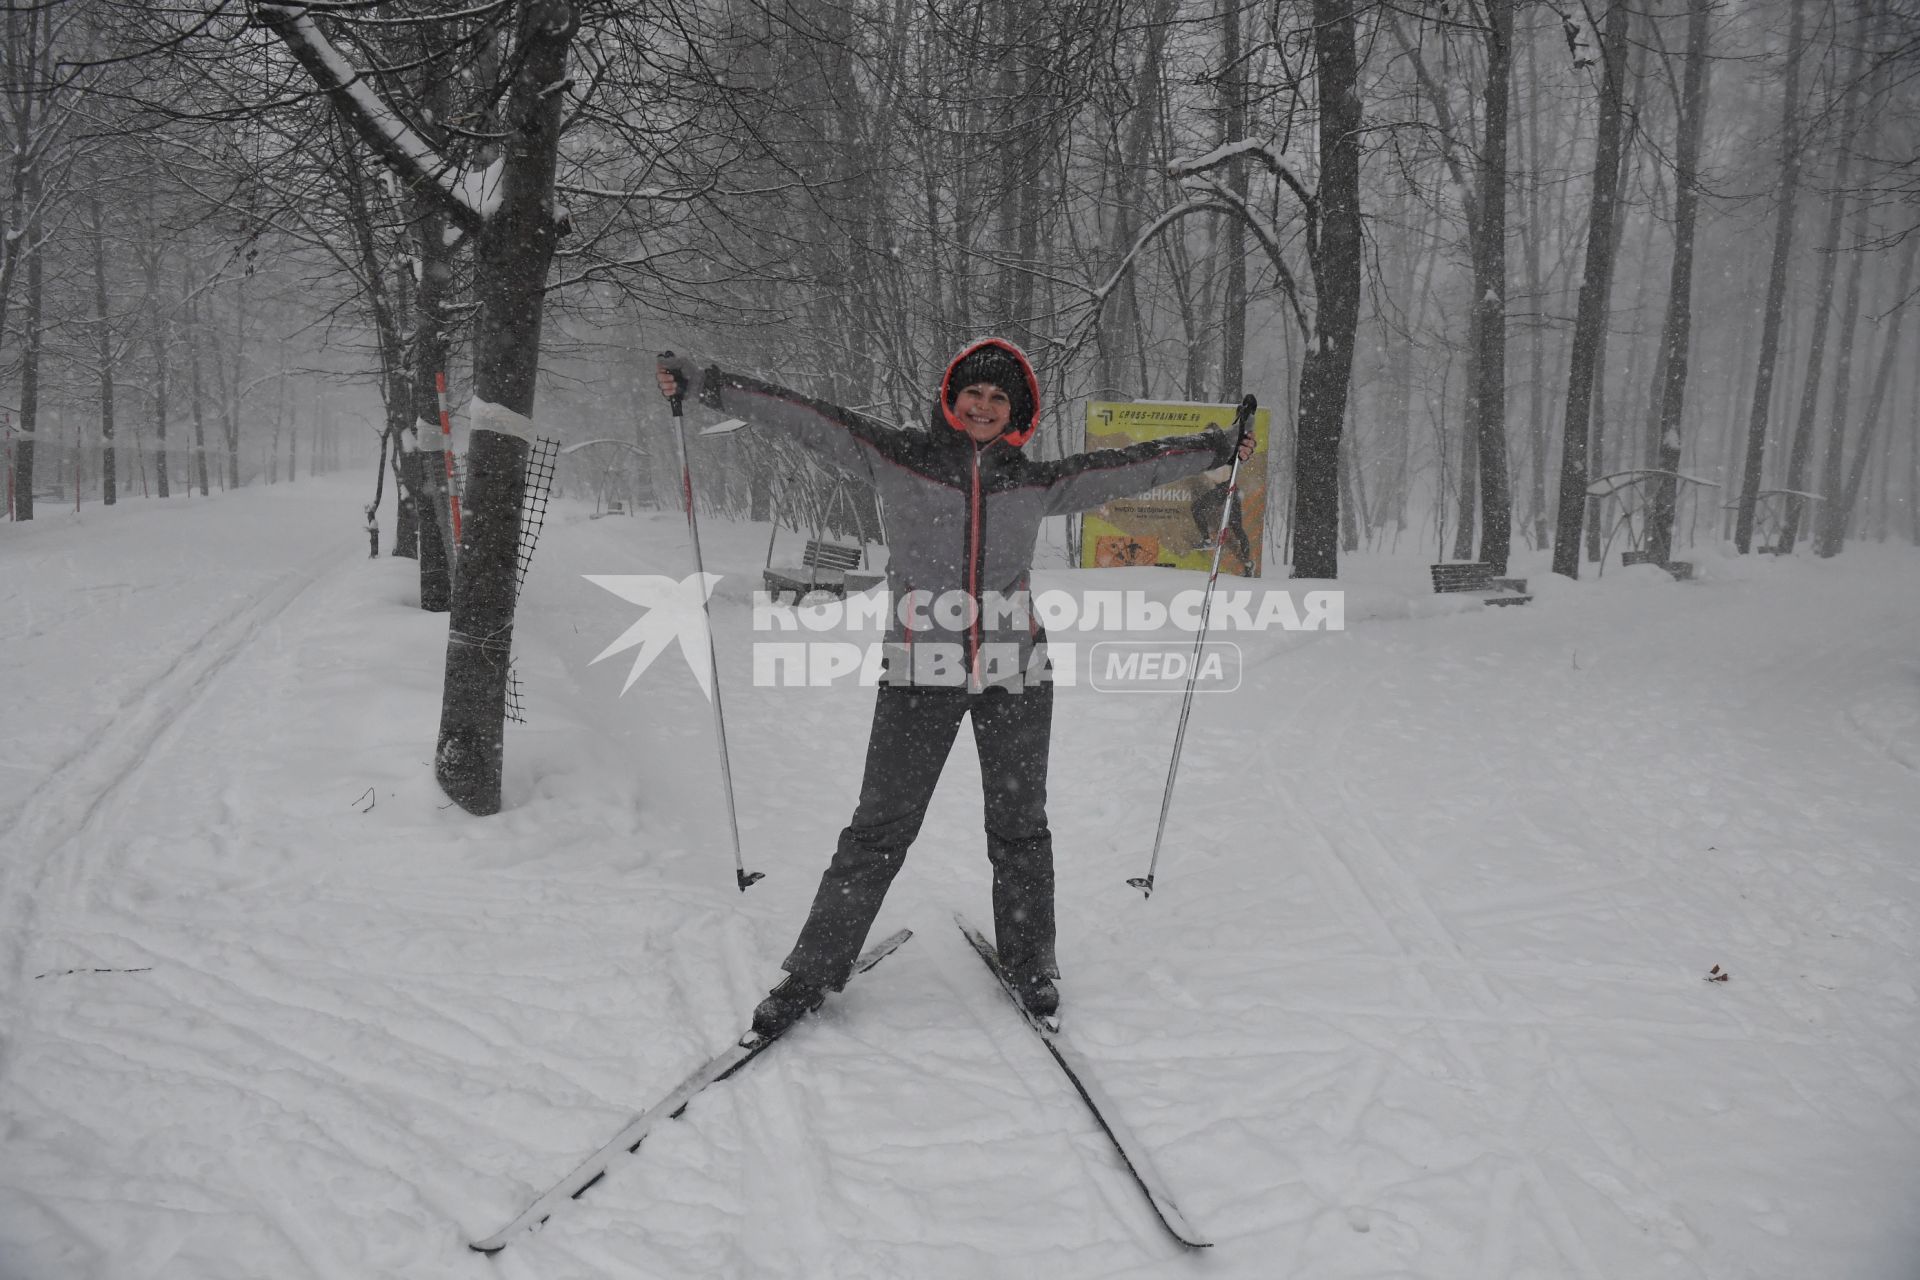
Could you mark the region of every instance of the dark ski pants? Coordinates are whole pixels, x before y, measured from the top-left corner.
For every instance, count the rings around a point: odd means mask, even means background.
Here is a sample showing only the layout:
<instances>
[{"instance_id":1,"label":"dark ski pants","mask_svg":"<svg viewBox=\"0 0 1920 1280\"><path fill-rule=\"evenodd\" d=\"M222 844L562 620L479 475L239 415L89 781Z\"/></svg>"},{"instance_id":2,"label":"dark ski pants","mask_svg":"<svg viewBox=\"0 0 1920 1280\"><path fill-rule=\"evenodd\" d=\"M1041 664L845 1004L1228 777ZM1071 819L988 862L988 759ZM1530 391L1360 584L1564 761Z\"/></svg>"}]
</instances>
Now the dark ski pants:
<instances>
[{"instance_id":1,"label":"dark ski pants","mask_svg":"<svg viewBox=\"0 0 1920 1280\"><path fill-rule=\"evenodd\" d=\"M851 824L842 832L796 945L781 967L791 973L834 987L845 981L907 851L917 835L963 717L970 716L981 766L988 854L993 870L993 902L997 948L1004 964L1016 972L1040 969L1056 977L1053 852L1045 807L1053 689L1042 681L1015 692L995 687L976 694L963 689L882 686L878 691L861 793Z\"/></svg>"}]
</instances>

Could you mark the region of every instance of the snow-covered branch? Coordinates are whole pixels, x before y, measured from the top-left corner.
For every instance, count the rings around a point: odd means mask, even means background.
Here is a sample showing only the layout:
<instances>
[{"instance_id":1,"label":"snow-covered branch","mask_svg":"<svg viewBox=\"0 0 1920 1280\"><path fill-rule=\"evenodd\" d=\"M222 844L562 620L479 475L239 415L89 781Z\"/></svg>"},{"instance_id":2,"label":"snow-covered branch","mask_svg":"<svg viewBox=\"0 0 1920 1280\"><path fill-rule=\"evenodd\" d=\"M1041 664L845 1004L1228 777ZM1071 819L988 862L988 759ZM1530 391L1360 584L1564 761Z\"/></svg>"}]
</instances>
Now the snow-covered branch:
<instances>
[{"instance_id":1,"label":"snow-covered branch","mask_svg":"<svg viewBox=\"0 0 1920 1280\"><path fill-rule=\"evenodd\" d=\"M612 189L586 185L556 182L555 190L568 195L604 199L678 203L690 201L703 193L676 193L665 187L644 187L627 190Z\"/></svg>"},{"instance_id":2,"label":"snow-covered branch","mask_svg":"<svg viewBox=\"0 0 1920 1280\"><path fill-rule=\"evenodd\" d=\"M1308 342L1314 341L1314 330L1300 303L1295 279L1285 263L1277 236L1271 228L1263 224L1237 193L1204 175L1194 182L1205 193L1184 200L1166 210L1146 226L1103 282L1087 289L1092 303L1081 333L1064 344L1074 349L1095 324L1108 297L1130 271L1141 252L1170 227L1190 215L1200 213L1226 213L1240 218L1253 230L1274 265L1282 289Z\"/></svg>"},{"instance_id":3,"label":"snow-covered branch","mask_svg":"<svg viewBox=\"0 0 1920 1280\"><path fill-rule=\"evenodd\" d=\"M477 234L500 199L502 166L498 161L483 170L467 171L451 163L436 147L389 107L316 25L304 4L262 3L255 10L261 22L275 33L361 139L412 186L432 193L461 230Z\"/></svg>"},{"instance_id":4,"label":"snow-covered branch","mask_svg":"<svg viewBox=\"0 0 1920 1280\"><path fill-rule=\"evenodd\" d=\"M1272 172L1293 174L1297 182L1299 172L1305 168L1304 162L1290 153L1277 150L1262 140L1249 138L1227 143L1199 156L1177 158L1168 164L1168 175L1177 181L1210 170L1242 156L1253 156Z\"/></svg>"},{"instance_id":5,"label":"snow-covered branch","mask_svg":"<svg viewBox=\"0 0 1920 1280\"><path fill-rule=\"evenodd\" d=\"M1212 203L1204 199L1189 199L1174 206L1161 214L1140 233L1104 283L1089 290L1097 311L1131 268L1139 253L1169 226L1191 214L1208 210Z\"/></svg>"},{"instance_id":6,"label":"snow-covered branch","mask_svg":"<svg viewBox=\"0 0 1920 1280\"><path fill-rule=\"evenodd\" d=\"M1286 276L1277 250L1278 238L1271 228L1262 226L1243 197L1207 176L1214 170L1241 156L1249 156L1261 162L1274 177L1289 188L1300 202L1306 224L1308 257L1317 264L1318 248L1319 208L1317 197L1302 176L1307 166L1301 159L1257 139L1244 139L1224 144L1203 155L1174 159L1167 167L1168 177L1200 186L1232 206L1269 246L1269 253L1281 271L1290 297L1293 293L1291 281Z\"/></svg>"},{"instance_id":7,"label":"snow-covered branch","mask_svg":"<svg viewBox=\"0 0 1920 1280\"><path fill-rule=\"evenodd\" d=\"M1271 173L1292 190L1307 210L1310 218L1317 216L1317 198L1302 175L1307 171L1306 163L1292 153L1278 150L1266 142L1256 139L1245 139L1224 144L1200 156L1177 158L1167 165L1168 176L1177 181L1186 180L1206 173L1242 156L1249 156L1259 161Z\"/></svg>"}]
</instances>

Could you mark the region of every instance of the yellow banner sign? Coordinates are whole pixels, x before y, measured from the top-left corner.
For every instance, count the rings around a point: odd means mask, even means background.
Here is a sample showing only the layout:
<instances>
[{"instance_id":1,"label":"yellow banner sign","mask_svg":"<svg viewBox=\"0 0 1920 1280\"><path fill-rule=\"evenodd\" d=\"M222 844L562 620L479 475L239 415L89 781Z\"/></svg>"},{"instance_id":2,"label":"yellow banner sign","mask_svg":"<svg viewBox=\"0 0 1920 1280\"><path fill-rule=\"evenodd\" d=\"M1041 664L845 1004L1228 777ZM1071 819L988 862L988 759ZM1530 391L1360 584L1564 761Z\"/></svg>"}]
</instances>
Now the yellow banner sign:
<instances>
[{"instance_id":1,"label":"yellow banner sign","mask_svg":"<svg viewBox=\"0 0 1920 1280\"><path fill-rule=\"evenodd\" d=\"M1082 568L1153 564L1206 571L1212 566L1213 538L1220 531L1229 467L1220 468L1118 500L1085 515L1082 530ZM1171 402L1093 402L1088 405L1086 448L1112 448L1233 425L1236 405ZM1255 454L1240 467L1237 493L1223 538L1222 573L1260 577L1266 500L1266 456L1270 426L1269 411L1257 409L1253 425L1257 442Z\"/></svg>"}]
</instances>

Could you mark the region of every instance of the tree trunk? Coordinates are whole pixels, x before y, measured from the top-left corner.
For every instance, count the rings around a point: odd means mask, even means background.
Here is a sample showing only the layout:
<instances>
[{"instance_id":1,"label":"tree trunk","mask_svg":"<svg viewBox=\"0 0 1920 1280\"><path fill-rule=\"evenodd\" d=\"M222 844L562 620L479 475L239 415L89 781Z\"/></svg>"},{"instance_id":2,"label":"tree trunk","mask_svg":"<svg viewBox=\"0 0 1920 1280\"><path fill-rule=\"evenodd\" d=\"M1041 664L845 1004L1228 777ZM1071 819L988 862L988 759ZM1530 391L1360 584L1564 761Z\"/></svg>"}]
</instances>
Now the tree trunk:
<instances>
[{"instance_id":1,"label":"tree trunk","mask_svg":"<svg viewBox=\"0 0 1920 1280\"><path fill-rule=\"evenodd\" d=\"M96 186L88 191L96 328L96 351L100 392L100 436L102 443L102 500L105 505L115 505L117 498L114 399L114 365L106 273L103 215Z\"/></svg>"},{"instance_id":2,"label":"tree trunk","mask_svg":"<svg viewBox=\"0 0 1920 1280\"><path fill-rule=\"evenodd\" d=\"M147 241L142 247L143 267L149 331L148 335L153 365L153 409L154 413L156 493L163 500L171 495L167 453L169 316L161 301L160 289L164 250L159 241L158 226L154 217L153 189L150 175L145 205Z\"/></svg>"},{"instance_id":3,"label":"tree trunk","mask_svg":"<svg viewBox=\"0 0 1920 1280\"><path fill-rule=\"evenodd\" d=\"M1356 462L1353 424L1349 424L1342 437L1340 474L1341 486L1340 517L1342 550L1349 553L1357 551L1360 545L1359 516L1361 505L1356 496L1355 481Z\"/></svg>"},{"instance_id":4,"label":"tree trunk","mask_svg":"<svg viewBox=\"0 0 1920 1280\"><path fill-rule=\"evenodd\" d=\"M1476 417L1479 337L1482 314L1479 308L1470 304L1468 310L1467 366L1462 393L1462 413L1455 513L1456 519L1452 559L1460 561L1471 561L1478 527L1479 496L1478 475L1478 443L1474 425Z\"/></svg>"},{"instance_id":5,"label":"tree trunk","mask_svg":"<svg viewBox=\"0 0 1920 1280\"><path fill-rule=\"evenodd\" d=\"M1433 255L1428 255L1424 277L1419 270L1412 227L1406 227L1401 238L1401 267L1399 278L1410 306L1408 331L1397 359L1389 356L1399 429L1396 447L1392 502L1395 519L1395 544L1408 527L1414 430L1415 426L1414 365L1418 350L1411 333L1412 308L1417 308L1430 293ZM1390 353L1392 336L1383 328L1383 349ZM1403 198L1402 211L1406 210L1412 202Z\"/></svg>"},{"instance_id":6,"label":"tree trunk","mask_svg":"<svg viewBox=\"0 0 1920 1280\"><path fill-rule=\"evenodd\" d=\"M1904 424L1905 443L1908 460L1906 497L1902 505L1908 518L1911 544L1920 546L1920 369L1910 365L1905 369L1906 399L1904 418L1896 413L1896 420Z\"/></svg>"},{"instance_id":7,"label":"tree trunk","mask_svg":"<svg viewBox=\"0 0 1920 1280\"><path fill-rule=\"evenodd\" d=\"M25 345L20 380L22 438L17 443L15 457L15 520L31 520L34 516L35 463L40 423L40 377L43 349L44 254L37 250L30 255L28 263L25 314ZM41 233L38 221L31 224L30 237L37 242Z\"/></svg>"},{"instance_id":8,"label":"tree trunk","mask_svg":"<svg viewBox=\"0 0 1920 1280\"><path fill-rule=\"evenodd\" d=\"M1676 473L1680 467L1682 440L1681 428L1689 366L1694 235L1699 200L1698 169L1708 98L1708 59L1709 21L1714 0L1690 0L1688 42L1675 166L1675 247L1666 321L1662 340L1666 366L1661 392L1659 470ZM1657 478L1648 519L1648 549L1658 564L1670 561L1679 481L1669 476Z\"/></svg>"},{"instance_id":9,"label":"tree trunk","mask_svg":"<svg viewBox=\"0 0 1920 1280\"><path fill-rule=\"evenodd\" d=\"M226 457L226 488L230 490L240 488L239 443L239 419L245 372L246 316L246 288L243 280L236 288L234 339L230 377L222 407L222 424Z\"/></svg>"},{"instance_id":10,"label":"tree trunk","mask_svg":"<svg viewBox=\"0 0 1920 1280\"><path fill-rule=\"evenodd\" d=\"M1139 228L1138 211L1144 204L1140 179L1148 171L1167 39L1175 7L1174 0L1158 0L1146 17L1146 40L1138 72L1136 100L1117 162L1113 196L1116 211L1107 248L1109 260L1118 266L1135 246ZM1131 381L1134 395L1150 394L1142 378L1123 375L1123 356L1130 339L1136 347L1139 339L1137 294L1133 270L1127 270L1104 303L1099 335L1100 368L1099 391L1119 391ZM1107 317L1117 317L1125 323L1108 324Z\"/></svg>"},{"instance_id":11,"label":"tree trunk","mask_svg":"<svg viewBox=\"0 0 1920 1280\"><path fill-rule=\"evenodd\" d=\"M1790 492L1786 500L1778 552L1789 555L1795 547L1806 504L1798 494L1806 489L1825 354L1853 148L1853 135L1857 119L1858 95L1854 88L1861 78L1865 51L1865 25L1863 20L1842 84L1843 103L1835 142L1837 153L1814 303L1813 326L1799 413L1792 444L1786 486ZM1870 0L1860 0L1857 11L1864 20ZM1839 495L1823 495L1830 501Z\"/></svg>"},{"instance_id":12,"label":"tree trunk","mask_svg":"<svg viewBox=\"0 0 1920 1280\"><path fill-rule=\"evenodd\" d=\"M1716 474L1725 492L1734 493L1735 476L1742 472L1745 440L1740 399L1742 379L1755 360L1762 312L1749 311L1742 320L1738 348L1730 353L1722 368L1721 386L1713 398L1723 411L1719 445L1721 456ZM1717 538L1725 542L1733 537L1737 520L1737 501L1721 504Z\"/></svg>"},{"instance_id":13,"label":"tree trunk","mask_svg":"<svg viewBox=\"0 0 1920 1280\"><path fill-rule=\"evenodd\" d=\"M1826 499L1814 516L1814 553L1824 558L1837 554L1845 542L1847 522L1859 484L1858 470L1844 479L1848 411L1853 383L1853 364L1869 230L1869 208L1876 195L1865 191L1857 197L1851 237L1851 259L1837 351L1831 415L1828 423L1821 487ZM1872 41L1874 0L1860 0L1856 49L1863 49ZM1878 61L1863 92L1868 103L1877 99L1886 62ZM1856 140L1850 129L1843 144L1873 153L1875 140L1869 125L1868 136ZM1872 428L1863 425L1858 461L1864 466ZM1904 289L1896 295L1896 317L1906 301Z\"/></svg>"},{"instance_id":14,"label":"tree trunk","mask_svg":"<svg viewBox=\"0 0 1920 1280\"><path fill-rule=\"evenodd\" d=\"M1506 216L1508 128L1514 0L1486 0L1488 69L1484 95L1485 129L1477 170L1480 217L1474 247L1474 307L1480 318L1472 379L1474 411L1468 425L1476 445L1481 516L1480 561L1492 565L1496 574L1506 573L1511 549L1512 500L1509 485L1506 431Z\"/></svg>"},{"instance_id":15,"label":"tree trunk","mask_svg":"<svg viewBox=\"0 0 1920 1280\"><path fill-rule=\"evenodd\" d=\"M1244 360L1247 325L1246 225L1240 217L1229 218L1222 232L1225 272L1220 384L1221 401L1236 401L1245 394ZM1220 0L1223 73L1219 81L1222 98L1222 143L1247 138L1246 79L1242 62L1241 0ZM1227 168L1227 186L1244 200L1249 187L1246 160L1236 158Z\"/></svg>"},{"instance_id":16,"label":"tree trunk","mask_svg":"<svg viewBox=\"0 0 1920 1280\"><path fill-rule=\"evenodd\" d=\"M194 474L201 496L206 498L210 492L205 435L202 375L200 357L200 331L198 315L198 298L190 262L183 265L183 289L186 294L185 322L189 364L189 381L193 439Z\"/></svg>"},{"instance_id":17,"label":"tree trunk","mask_svg":"<svg viewBox=\"0 0 1920 1280\"><path fill-rule=\"evenodd\" d=\"M1294 578L1331 579L1338 577L1339 446L1346 410L1359 305L1363 245L1359 197L1361 103L1359 95L1354 0L1313 0L1314 41L1319 122L1319 229L1314 257L1317 303L1316 331L1310 339L1300 375L1298 443L1295 470Z\"/></svg>"},{"instance_id":18,"label":"tree trunk","mask_svg":"<svg viewBox=\"0 0 1920 1280\"><path fill-rule=\"evenodd\" d=\"M1800 71L1804 50L1804 0L1792 0L1781 132L1781 185L1760 345L1747 431L1747 445L1734 541L1740 554L1750 554L1758 494L1761 490L1766 438L1785 302L1801 170L1801 141L1798 128Z\"/></svg>"},{"instance_id":19,"label":"tree trunk","mask_svg":"<svg viewBox=\"0 0 1920 1280\"><path fill-rule=\"evenodd\" d=\"M1891 486L1899 437L1898 432L1891 428L1882 435L1872 495L1869 500L1871 504L1871 536L1876 542L1885 543L1889 536L1892 505L1891 498ZM1860 537L1868 536L1865 523L1867 512L1863 510ZM1899 400L1898 390L1894 390L1893 399Z\"/></svg>"},{"instance_id":20,"label":"tree trunk","mask_svg":"<svg viewBox=\"0 0 1920 1280\"><path fill-rule=\"evenodd\" d=\"M419 514L423 481L419 475L420 457L418 450L409 450L403 447L404 436L397 436L393 461L396 484L396 527L392 553L396 557L419 559L421 539Z\"/></svg>"},{"instance_id":21,"label":"tree trunk","mask_svg":"<svg viewBox=\"0 0 1920 1280\"><path fill-rule=\"evenodd\" d=\"M1483 366L1488 350L1482 331L1484 316L1482 278L1486 267L1482 205L1486 163L1476 163L1471 174L1461 156L1463 148L1443 81L1449 70L1443 65L1440 79L1429 72L1417 42L1410 39L1390 11L1386 21L1405 53L1435 116L1442 160L1462 199L1474 292L1466 308L1468 334L1465 348L1468 366L1462 394L1461 462L1455 499L1456 517L1452 555L1458 561L1472 558L1479 495L1480 418ZM1497 7L1506 13L1506 30L1511 31L1510 0L1501 0ZM1442 468L1444 473L1445 429L1441 431ZM1497 166L1504 175L1505 159L1502 153ZM1486 93L1491 94L1493 81L1490 75ZM1504 148L1504 113L1500 139ZM1495 41L1488 35L1490 54ZM1443 56L1449 46L1442 41ZM1495 296L1504 297L1503 286Z\"/></svg>"},{"instance_id":22,"label":"tree trunk","mask_svg":"<svg viewBox=\"0 0 1920 1280\"><path fill-rule=\"evenodd\" d=\"M1547 546L1549 531L1546 479L1550 449L1550 434L1546 424L1545 339L1546 286L1541 267L1541 240L1543 234L1540 193L1546 163L1541 153L1540 121L1543 114L1537 62L1537 40L1530 38L1527 43L1527 82L1531 88L1524 137L1528 153L1523 167L1526 183L1526 211L1522 231L1523 257L1527 291L1535 314L1528 342L1529 367L1527 436L1530 447L1529 504L1532 526L1532 544L1537 548Z\"/></svg>"},{"instance_id":23,"label":"tree trunk","mask_svg":"<svg viewBox=\"0 0 1920 1280\"><path fill-rule=\"evenodd\" d=\"M1664 367L1659 364L1660 345L1657 334L1650 343L1643 343L1656 258L1655 247L1657 229L1672 222L1665 204L1662 157L1656 157L1651 165L1649 206L1639 256L1634 300L1631 309L1633 327L1628 338L1618 389L1614 428L1614 466L1651 466L1657 451L1657 412L1652 411L1653 396L1641 403L1642 388L1661 385ZM1655 369L1650 382L1643 368L1644 350L1649 344L1655 350ZM1636 436L1633 425L1638 419L1643 426Z\"/></svg>"},{"instance_id":24,"label":"tree trunk","mask_svg":"<svg viewBox=\"0 0 1920 1280\"><path fill-rule=\"evenodd\" d=\"M1908 297L1912 287L1916 257L1920 257L1920 236L1912 236L1909 240L1893 295L1895 303L1891 313L1881 359L1862 422L1860 436L1844 485L1834 484L1840 496L1827 504L1833 512L1822 511L1821 518L1832 522L1820 554L1832 556L1842 549L1873 447L1877 426L1894 370L1902 358L1899 338L1906 307L1901 305Z\"/></svg>"},{"instance_id":25,"label":"tree trunk","mask_svg":"<svg viewBox=\"0 0 1920 1280\"><path fill-rule=\"evenodd\" d=\"M1812 545L1815 555L1826 559L1836 553L1844 539L1844 528L1835 522L1842 517L1842 494L1846 433L1854 375L1854 351L1860 313L1864 260L1868 252L1863 243L1868 233L1869 196L1865 193L1856 198L1849 238L1851 246L1847 271L1847 283L1840 311L1840 329L1836 345L1830 413L1825 426L1825 440L1822 455L1820 489L1827 499L1814 511Z\"/></svg>"},{"instance_id":26,"label":"tree trunk","mask_svg":"<svg viewBox=\"0 0 1920 1280\"><path fill-rule=\"evenodd\" d=\"M154 400L156 496L163 499L170 497L170 481L168 470L167 432L169 409L168 343L166 336L166 324L156 315L151 340L152 352L155 365L153 394Z\"/></svg>"},{"instance_id":27,"label":"tree trunk","mask_svg":"<svg viewBox=\"0 0 1920 1280\"><path fill-rule=\"evenodd\" d=\"M1598 131L1589 207L1586 255L1576 313L1565 410L1553 572L1578 579L1583 517L1587 505L1588 451L1596 379L1607 328L1617 239L1614 233L1619 184L1629 9L1619 0L1608 7L1601 47L1602 88L1600 93Z\"/></svg>"},{"instance_id":28,"label":"tree trunk","mask_svg":"<svg viewBox=\"0 0 1920 1280\"><path fill-rule=\"evenodd\" d=\"M412 429L414 440L411 452L420 462L414 470L415 517L418 524L421 608L433 612L451 610L458 562L452 522L447 450L440 426L437 378L446 377L450 356L445 313L453 280L451 255L445 243L446 219L421 201L415 201L412 218L415 254L421 270L414 297L410 392L405 380L397 388L404 406L403 429Z\"/></svg>"},{"instance_id":29,"label":"tree trunk","mask_svg":"<svg viewBox=\"0 0 1920 1280\"><path fill-rule=\"evenodd\" d=\"M529 0L519 14L516 69L505 112L507 143L500 202L480 233L475 249L478 302L474 363L476 402L469 445L462 534L454 591L435 776L450 798L471 814L497 813L502 804L503 735L526 457L530 441L548 270L560 232L551 204L564 96L547 90L564 78L567 53L580 16L565 0Z\"/></svg>"},{"instance_id":30,"label":"tree trunk","mask_svg":"<svg viewBox=\"0 0 1920 1280\"><path fill-rule=\"evenodd\" d=\"M7 148L10 154L6 214L0 221L0 335L4 335L12 289L22 256L38 256L42 251L40 206L44 190L43 175L58 168L51 164L52 142L73 110L56 105L55 97L63 77L55 75L56 45L54 37L58 5L8 4L5 25L7 123L12 126Z\"/></svg>"}]
</instances>

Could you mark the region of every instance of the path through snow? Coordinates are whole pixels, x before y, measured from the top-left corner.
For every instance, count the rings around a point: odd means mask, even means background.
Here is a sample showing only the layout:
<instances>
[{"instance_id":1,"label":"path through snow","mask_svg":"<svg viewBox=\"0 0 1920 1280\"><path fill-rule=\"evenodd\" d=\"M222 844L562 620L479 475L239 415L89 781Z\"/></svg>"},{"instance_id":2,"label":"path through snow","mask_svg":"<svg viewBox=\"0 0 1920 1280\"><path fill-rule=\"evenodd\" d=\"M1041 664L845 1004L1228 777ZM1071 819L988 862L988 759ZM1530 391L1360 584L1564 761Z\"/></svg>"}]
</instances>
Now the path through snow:
<instances>
[{"instance_id":1,"label":"path through snow","mask_svg":"<svg viewBox=\"0 0 1920 1280\"><path fill-rule=\"evenodd\" d=\"M748 863L769 877L744 897L733 889L706 705L673 657L620 698L626 661L587 664L633 617L580 574L687 571L677 516L595 521L562 504L543 538L515 646L531 722L509 734L508 813L478 821L447 807L429 774L445 619L417 611L407 561L360 559L354 485L322 482L0 528L5 747L0 747L0 1278L257 1277L1373 1277L1908 1277L1919 1264L1915 831L1920 828L1920 559L1868 547L1826 564L1703 560L1702 581L1681 586L1648 568L1570 585L1527 563L1538 599L1526 609L1461 612L1424 594L1418 558L1352 562L1346 633L1248 636L1244 691L1197 704L1160 886L1149 903L1123 883L1144 868L1177 699L1062 690L1052 780L1069 1027L1215 1250L1195 1258L1170 1247L1098 1134L948 922L989 916L973 748L966 736L879 926L919 936L539 1232L490 1262L464 1250L737 1031L782 954L855 793L870 692L749 688L747 600L765 529L707 531ZM1171 593L1181 577L1102 577Z\"/></svg>"}]
</instances>

